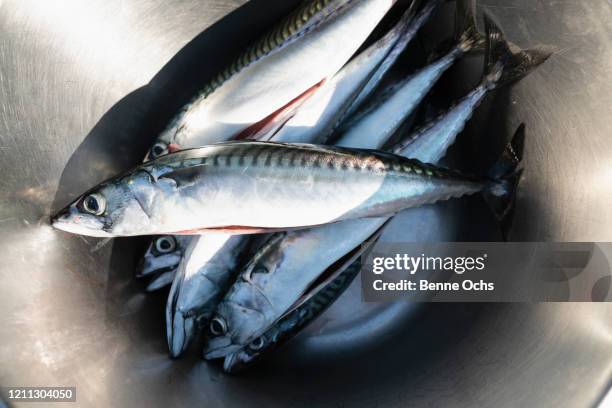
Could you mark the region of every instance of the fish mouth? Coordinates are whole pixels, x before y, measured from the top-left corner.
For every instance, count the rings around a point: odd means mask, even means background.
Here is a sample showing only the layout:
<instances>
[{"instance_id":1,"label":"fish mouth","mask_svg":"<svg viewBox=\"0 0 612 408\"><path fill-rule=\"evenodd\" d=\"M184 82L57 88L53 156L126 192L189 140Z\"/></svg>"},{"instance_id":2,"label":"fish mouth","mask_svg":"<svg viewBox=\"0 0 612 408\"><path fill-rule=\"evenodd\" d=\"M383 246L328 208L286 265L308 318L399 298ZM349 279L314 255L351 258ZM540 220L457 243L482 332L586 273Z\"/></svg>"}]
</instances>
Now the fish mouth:
<instances>
[{"instance_id":1,"label":"fish mouth","mask_svg":"<svg viewBox=\"0 0 612 408\"><path fill-rule=\"evenodd\" d=\"M157 273L170 272L176 271L181 259L181 254L179 250L174 252L158 256L150 255L145 255L140 264L139 270L136 275L139 278Z\"/></svg>"},{"instance_id":2,"label":"fish mouth","mask_svg":"<svg viewBox=\"0 0 612 408\"><path fill-rule=\"evenodd\" d=\"M234 373L239 370L240 362L236 359L239 353L240 352L236 353L233 353L228 355L224 358L223 367L224 371L228 373Z\"/></svg>"},{"instance_id":3,"label":"fish mouth","mask_svg":"<svg viewBox=\"0 0 612 408\"><path fill-rule=\"evenodd\" d=\"M179 310L173 317L173 323L169 334L168 335L168 342L170 354L172 358L178 358L187 348L193 338L195 321L194 317L185 317Z\"/></svg>"},{"instance_id":4,"label":"fish mouth","mask_svg":"<svg viewBox=\"0 0 612 408\"><path fill-rule=\"evenodd\" d=\"M103 223L92 216L87 215L75 214L67 209L62 211L50 219L50 223L53 228L75 234L96 237L108 238L113 236L113 235L103 230Z\"/></svg>"},{"instance_id":5,"label":"fish mouth","mask_svg":"<svg viewBox=\"0 0 612 408\"><path fill-rule=\"evenodd\" d=\"M250 359L249 359L247 354L244 350L244 347L237 352L232 353L224 357L223 367L224 371L230 374L235 374L244 371Z\"/></svg>"},{"instance_id":6,"label":"fish mouth","mask_svg":"<svg viewBox=\"0 0 612 408\"><path fill-rule=\"evenodd\" d=\"M203 357L205 360L209 360L221 358L225 357L240 350L243 346L236 344L232 342L231 338L227 337L218 337L216 338L210 339L208 345L204 350Z\"/></svg>"},{"instance_id":7,"label":"fish mouth","mask_svg":"<svg viewBox=\"0 0 612 408\"><path fill-rule=\"evenodd\" d=\"M150 292L158 290L171 284L174 278L176 270L170 269L172 270L161 272L151 279L151 280L147 286L146 291Z\"/></svg>"}]
</instances>

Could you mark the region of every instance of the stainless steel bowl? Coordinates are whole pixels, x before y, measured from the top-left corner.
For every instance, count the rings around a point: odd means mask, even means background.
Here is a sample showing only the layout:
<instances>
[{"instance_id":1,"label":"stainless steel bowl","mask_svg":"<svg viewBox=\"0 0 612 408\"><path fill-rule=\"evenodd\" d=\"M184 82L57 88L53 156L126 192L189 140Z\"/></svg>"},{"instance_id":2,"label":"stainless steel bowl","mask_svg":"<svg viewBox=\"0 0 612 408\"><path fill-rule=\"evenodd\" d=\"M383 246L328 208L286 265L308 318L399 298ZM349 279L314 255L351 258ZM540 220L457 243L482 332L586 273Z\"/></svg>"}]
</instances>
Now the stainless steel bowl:
<instances>
[{"instance_id":1,"label":"stainless steel bowl","mask_svg":"<svg viewBox=\"0 0 612 408\"><path fill-rule=\"evenodd\" d=\"M612 379L612 304L361 304L358 281L323 317L267 362L241 377L224 376L217 365L203 362L196 346L180 361L167 358L163 314L166 293L144 294L143 284L132 279L145 239L118 239L108 242L65 234L48 227L48 215L90 186L138 162L171 111L251 39L293 7L295 0L216 0L88 0L6 0L0 3L0 245L2 256L0 264L0 384L5 386L76 385L78 405L87 406L290 406L596 406L602 401ZM553 45L557 51L550 61L509 91L501 92L480 109L452 153L461 162L484 167L490 155L522 120L527 124L526 171L518 199L511 239L522 241L608 241L612 236L612 151L610 118L612 103L611 9L608 1L560 2L545 0L491 0L486 3L518 46ZM454 240L496 240L497 233L478 198L418 209L416 217L393 224L387 239ZM479 75L479 63L469 59L451 71L434 93L434 100L447 101L465 92ZM424 39L447 33L452 5L447 5L427 28Z\"/></svg>"}]
</instances>

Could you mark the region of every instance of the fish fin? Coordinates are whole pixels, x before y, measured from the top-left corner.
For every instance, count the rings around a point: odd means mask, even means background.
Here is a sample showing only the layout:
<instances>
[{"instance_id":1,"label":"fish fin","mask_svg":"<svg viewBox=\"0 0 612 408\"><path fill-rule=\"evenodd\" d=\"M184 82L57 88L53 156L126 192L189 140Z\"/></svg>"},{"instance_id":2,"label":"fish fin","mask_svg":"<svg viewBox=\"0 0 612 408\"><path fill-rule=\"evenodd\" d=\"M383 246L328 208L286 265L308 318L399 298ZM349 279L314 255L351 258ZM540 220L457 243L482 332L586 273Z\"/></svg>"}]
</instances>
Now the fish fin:
<instances>
[{"instance_id":1,"label":"fish fin","mask_svg":"<svg viewBox=\"0 0 612 408\"><path fill-rule=\"evenodd\" d=\"M484 12L484 16L486 35L484 80L482 81L491 89L498 88L516 82L524 77L548 59L552 53L543 48L519 50L518 52L513 53L501 29L488 12Z\"/></svg>"},{"instance_id":2,"label":"fish fin","mask_svg":"<svg viewBox=\"0 0 612 408\"><path fill-rule=\"evenodd\" d=\"M521 124L517 129L498 160L489 171L489 177L493 180L490 184L483 192L483 197L499 222L504 240L506 240L509 229L511 225L516 197L516 193L522 172L521 163L523 156L525 133L525 125Z\"/></svg>"},{"instance_id":3,"label":"fish fin","mask_svg":"<svg viewBox=\"0 0 612 408\"><path fill-rule=\"evenodd\" d=\"M181 188L193 184L198 178L202 176L202 172L204 165L197 165L193 166L175 169L172 171L159 176L157 180L164 180L162 179L170 180L176 184L176 188Z\"/></svg>"},{"instance_id":4,"label":"fish fin","mask_svg":"<svg viewBox=\"0 0 612 408\"><path fill-rule=\"evenodd\" d=\"M455 40L460 48L467 52L468 51L484 51L486 46L485 38L479 31L477 27L476 15L475 11L476 9L475 0L456 0L455 27Z\"/></svg>"}]
</instances>

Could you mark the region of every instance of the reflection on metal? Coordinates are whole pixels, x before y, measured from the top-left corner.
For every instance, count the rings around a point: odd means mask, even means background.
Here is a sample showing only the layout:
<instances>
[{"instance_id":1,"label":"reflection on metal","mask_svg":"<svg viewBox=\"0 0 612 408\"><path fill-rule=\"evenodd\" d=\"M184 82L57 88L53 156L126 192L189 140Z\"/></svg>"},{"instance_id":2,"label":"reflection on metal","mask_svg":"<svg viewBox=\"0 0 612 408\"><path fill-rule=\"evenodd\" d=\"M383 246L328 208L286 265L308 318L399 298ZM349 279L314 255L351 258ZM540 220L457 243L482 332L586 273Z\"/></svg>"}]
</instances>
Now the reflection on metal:
<instances>
[{"instance_id":1,"label":"reflection on metal","mask_svg":"<svg viewBox=\"0 0 612 408\"><path fill-rule=\"evenodd\" d=\"M212 24L246 1L231 0L113 0L67 1L3 0L0 7L0 247L3 256L0 265L0 385L76 385L79 406L164 406L181 404L215 406L310 406L329 402L347 405L527 406L589 406L601 401L612 374L612 304L495 304L377 305L360 303L358 280L329 311L267 363L243 378L224 377L215 365L202 362L196 347L183 360L168 360L164 332L163 311L166 293L145 294L143 284L132 279L137 262L144 249L145 241L117 239L93 252L100 240L67 235L46 226L49 214L92 185L139 162L165 119L191 88L211 77L238 49L290 9L296 0L254 0L216 25ZM486 3L518 45L542 43L556 46L557 55L509 92L500 93L481 109L451 153L466 163L487 168L486 158L524 120L528 130L524 181L520 191L512 240L612 241L609 121L612 92L608 78L612 56L608 43L612 13L606 0L583 2L553 2L546 0L513 0L511 6L500 0L491 0ZM498 237L479 197L414 210L393 223L385 240L486 240ZM467 61L452 71L435 94L440 106L470 89L479 74L480 61ZM450 25L440 20L453 18L450 3L427 29L429 37L441 36L436 28Z\"/></svg>"}]
</instances>

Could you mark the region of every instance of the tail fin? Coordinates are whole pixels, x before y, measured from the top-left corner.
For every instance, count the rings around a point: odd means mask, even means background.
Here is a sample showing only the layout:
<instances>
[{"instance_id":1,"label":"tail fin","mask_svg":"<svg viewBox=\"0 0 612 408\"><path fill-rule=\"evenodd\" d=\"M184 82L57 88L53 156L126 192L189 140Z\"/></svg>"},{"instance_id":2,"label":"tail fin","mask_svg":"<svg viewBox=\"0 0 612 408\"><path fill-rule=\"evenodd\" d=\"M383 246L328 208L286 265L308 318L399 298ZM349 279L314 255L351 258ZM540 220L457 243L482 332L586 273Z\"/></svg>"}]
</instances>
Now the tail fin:
<instances>
[{"instance_id":1,"label":"tail fin","mask_svg":"<svg viewBox=\"0 0 612 408\"><path fill-rule=\"evenodd\" d=\"M503 33L499 26L486 11L484 17L486 34L485 61L484 80L491 90L520 80L545 61L550 57L551 53L544 49L535 49L519 50L516 54L511 51Z\"/></svg>"},{"instance_id":2,"label":"tail fin","mask_svg":"<svg viewBox=\"0 0 612 408\"><path fill-rule=\"evenodd\" d=\"M511 224L516 196L516 192L522 172L520 167L523 156L523 152L525 135L525 125L521 124L516 131L500 157L489 172L489 177L493 180L490 185L483 193L484 198L498 220L502 230L502 234L505 240Z\"/></svg>"},{"instance_id":3,"label":"tail fin","mask_svg":"<svg viewBox=\"0 0 612 408\"><path fill-rule=\"evenodd\" d=\"M484 37L478 30L476 21L475 6L475 0L457 0L456 3L455 26L455 40L460 48L465 51L481 51L485 49L486 42Z\"/></svg>"}]
</instances>

